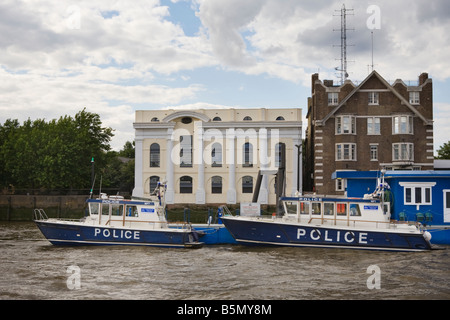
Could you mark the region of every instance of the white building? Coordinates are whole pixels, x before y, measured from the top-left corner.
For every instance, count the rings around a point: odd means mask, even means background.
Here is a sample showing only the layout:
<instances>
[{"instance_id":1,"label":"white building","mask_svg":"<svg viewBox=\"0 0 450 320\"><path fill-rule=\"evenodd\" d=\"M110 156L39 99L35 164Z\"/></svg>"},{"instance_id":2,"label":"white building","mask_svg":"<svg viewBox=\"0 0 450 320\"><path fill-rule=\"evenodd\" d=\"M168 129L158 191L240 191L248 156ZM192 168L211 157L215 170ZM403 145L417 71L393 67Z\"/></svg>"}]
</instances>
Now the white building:
<instances>
[{"instance_id":1,"label":"white building","mask_svg":"<svg viewBox=\"0 0 450 320\"><path fill-rule=\"evenodd\" d=\"M301 108L289 109L211 109L189 110L153 110L137 111L134 125L136 154L135 165L135 187L132 195L144 197L149 195L159 180L167 183L166 200L168 204L178 203L213 204L234 204L244 202L251 202L259 170L277 169L280 160L279 145L284 142L286 149L286 195L292 195L301 189L301 152L302 138ZM262 181L258 201L262 204L276 204L275 175L265 175Z\"/></svg>"}]
</instances>

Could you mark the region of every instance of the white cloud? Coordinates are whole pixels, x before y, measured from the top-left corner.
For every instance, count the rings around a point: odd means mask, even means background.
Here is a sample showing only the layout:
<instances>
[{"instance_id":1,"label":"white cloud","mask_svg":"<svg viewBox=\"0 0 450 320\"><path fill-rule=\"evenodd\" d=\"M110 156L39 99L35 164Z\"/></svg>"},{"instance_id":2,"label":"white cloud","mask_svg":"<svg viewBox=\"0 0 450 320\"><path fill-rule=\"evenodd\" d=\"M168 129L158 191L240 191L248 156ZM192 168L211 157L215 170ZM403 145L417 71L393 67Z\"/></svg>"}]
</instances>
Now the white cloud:
<instances>
[{"instance_id":1,"label":"white cloud","mask_svg":"<svg viewBox=\"0 0 450 320\"><path fill-rule=\"evenodd\" d=\"M334 67L339 66L339 49L333 46L339 43L339 32L332 32L340 26L339 17L332 17L342 5L342 1L254 0L191 0L191 6L202 24L195 36L186 36L179 23L169 21L171 11L158 0L111 1L107 0L56 1L52 0L5 0L0 3L0 122L10 118L56 118L65 114L74 114L84 107L100 114L105 124L117 127L115 140L125 136L132 138L132 123L135 109L175 106L192 107L221 107L220 97L208 102L199 102L199 96L208 90L208 83L196 83L194 74L179 74L180 71L203 69L214 70L220 78L221 72L231 70L250 75L278 78L310 88L310 74L319 71L321 79L335 78ZM366 27L367 7L374 4L381 8L381 29L374 32L375 69L386 79L415 80L421 72L428 72L432 78L443 81L450 78L450 61L446 55L450 50L450 37L446 31L450 28L449 7L446 0L427 2L401 0L397 1L379 0L372 2L349 0L345 6L354 9L354 15L348 17L349 27L356 30L348 32L348 43L356 46L348 48L350 80L363 80L367 74L371 51L370 32ZM435 109L442 110L450 106L442 101ZM441 116L438 120L435 112L436 126L445 126ZM295 105L304 106L307 97L303 97ZM435 145L438 141L441 130L435 130ZM175 5L182 0L170 0L163 3Z\"/></svg>"},{"instance_id":2,"label":"white cloud","mask_svg":"<svg viewBox=\"0 0 450 320\"><path fill-rule=\"evenodd\" d=\"M433 116L434 120L434 130L433 134L434 140L434 145L435 155L437 155L437 150L445 143L450 142L450 101L445 103L434 103L434 112Z\"/></svg>"}]
</instances>

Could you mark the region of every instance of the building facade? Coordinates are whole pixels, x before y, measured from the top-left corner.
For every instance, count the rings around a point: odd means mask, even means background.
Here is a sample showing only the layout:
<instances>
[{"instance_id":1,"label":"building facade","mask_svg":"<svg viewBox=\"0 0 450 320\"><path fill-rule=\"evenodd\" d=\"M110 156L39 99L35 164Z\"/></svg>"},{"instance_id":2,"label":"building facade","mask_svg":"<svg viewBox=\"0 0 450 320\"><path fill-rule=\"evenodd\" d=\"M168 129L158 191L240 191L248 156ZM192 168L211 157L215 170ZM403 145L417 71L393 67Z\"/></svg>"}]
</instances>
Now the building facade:
<instances>
[{"instance_id":1,"label":"building facade","mask_svg":"<svg viewBox=\"0 0 450 320\"><path fill-rule=\"evenodd\" d=\"M304 189L322 194L340 194L345 192L346 186L345 179L330 180L334 171L364 171L385 169L390 170L432 170L434 165L433 148L433 119L432 80L423 72L415 85L407 85L401 80L396 80L392 85L374 71L357 86L349 80L338 86L333 85L333 80L319 80L318 74L312 74L312 95L308 100L305 166Z\"/></svg>"},{"instance_id":2,"label":"building facade","mask_svg":"<svg viewBox=\"0 0 450 320\"><path fill-rule=\"evenodd\" d=\"M167 204L234 204L244 202L251 202L259 170L276 170L280 163L280 146L284 143L286 152L286 194L291 195L301 188L301 159L300 155L302 142L301 109L290 109L210 109L188 110L150 110L136 111L134 124L136 156L135 163L135 181L134 196L145 197L151 193L159 181L167 184L166 200ZM258 202L262 204L275 204L275 175L266 174L262 180Z\"/></svg>"}]
</instances>

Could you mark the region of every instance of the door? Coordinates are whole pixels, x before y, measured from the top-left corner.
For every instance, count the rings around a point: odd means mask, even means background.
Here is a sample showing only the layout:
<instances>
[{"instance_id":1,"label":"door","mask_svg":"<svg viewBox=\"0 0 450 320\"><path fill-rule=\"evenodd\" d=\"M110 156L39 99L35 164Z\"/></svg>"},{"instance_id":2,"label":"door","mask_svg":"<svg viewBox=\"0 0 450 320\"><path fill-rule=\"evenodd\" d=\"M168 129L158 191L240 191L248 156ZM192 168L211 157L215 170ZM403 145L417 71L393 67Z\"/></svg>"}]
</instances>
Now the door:
<instances>
[{"instance_id":1,"label":"door","mask_svg":"<svg viewBox=\"0 0 450 320\"><path fill-rule=\"evenodd\" d=\"M443 220L444 224L446 221L447 223L450 222L450 190L446 189L448 190L443 190L443 196L444 204L443 211L444 209L443 216L444 216Z\"/></svg>"}]
</instances>

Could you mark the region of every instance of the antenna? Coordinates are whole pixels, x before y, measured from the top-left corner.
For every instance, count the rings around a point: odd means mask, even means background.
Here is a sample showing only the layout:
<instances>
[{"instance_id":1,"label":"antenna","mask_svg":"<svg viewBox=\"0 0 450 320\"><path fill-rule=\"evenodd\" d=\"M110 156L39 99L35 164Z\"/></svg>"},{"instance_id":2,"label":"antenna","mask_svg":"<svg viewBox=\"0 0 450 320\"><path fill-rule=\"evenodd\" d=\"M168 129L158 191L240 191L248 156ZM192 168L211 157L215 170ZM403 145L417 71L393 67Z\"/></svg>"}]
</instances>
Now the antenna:
<instances>
[{"instance_id":1,"label":"antenna","mask_svg":"<svg viewBox=\"0 0 450 320\"><path fill-rule=\"evenodd\" d=\"M375 64L374 63L374 33L372 29L371 34L371 64L366 66L368 67L368 73L373 72ZM370 72L369 68L370 66L371 70Z\"/></svg>"},{"instance_id":2,"label":"antenna","mask_svg":"<svg viewBox=\"0 0 450 320\"><path fill-rule=\"evenodd\" d=\"M372 48L371 57L371 66L372 72L374 68L373 53L373 30L371 32L371 44Z\"/></svg>"},{"instance_id":3,"label":"antenna","mask_svg":"<svg viewBox=\"0 0 450 320\"><path fill-rule=\"evenodd\" d=\"M348 11L353 11L353 9L347 9L345 8L345 4L343 4L341 9L340 10L336 10L334 11L340 12L341 22L340 33L341 31L341 43L342 44L338 45L341 49L341 59L339 59L341 62L340 70L339 67L336 67L335 70L340 72L341 84L343 84L345 80L346 80L348 76L347 67L347 35L346 31L349 30L355 30L353 29L347 29L346 24L346 16L349 15ZM333 31L339 31L334 29Z\"/></svg>"}]
</instances>

